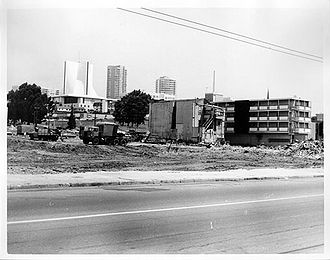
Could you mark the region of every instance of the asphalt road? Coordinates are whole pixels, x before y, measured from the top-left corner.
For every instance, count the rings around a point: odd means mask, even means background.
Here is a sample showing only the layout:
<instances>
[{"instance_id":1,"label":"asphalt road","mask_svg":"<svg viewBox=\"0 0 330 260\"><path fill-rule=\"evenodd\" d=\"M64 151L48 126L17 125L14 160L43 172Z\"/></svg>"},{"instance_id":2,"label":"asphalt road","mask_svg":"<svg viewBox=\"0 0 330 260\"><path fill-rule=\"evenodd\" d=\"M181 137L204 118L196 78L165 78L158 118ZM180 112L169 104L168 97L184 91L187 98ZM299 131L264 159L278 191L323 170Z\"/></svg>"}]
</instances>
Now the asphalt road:
<instances>
[{"instance_id":1,"label":"asphalt road","mask_svg":"<svg viewBox=\"0 0 330 260\"><path fill-rule=\"evenodd\" d=\"M54 190L8 191L8 229L7 245L9 254L52 254L56 253L75 254L93 253L97 254L172 253L236 254L261 253L323 253L324 246L323 189L323 178L228 182L196 184L179 184L132 186L109 186L105 187L60 189Z\"/></svg>"}]
</instances>

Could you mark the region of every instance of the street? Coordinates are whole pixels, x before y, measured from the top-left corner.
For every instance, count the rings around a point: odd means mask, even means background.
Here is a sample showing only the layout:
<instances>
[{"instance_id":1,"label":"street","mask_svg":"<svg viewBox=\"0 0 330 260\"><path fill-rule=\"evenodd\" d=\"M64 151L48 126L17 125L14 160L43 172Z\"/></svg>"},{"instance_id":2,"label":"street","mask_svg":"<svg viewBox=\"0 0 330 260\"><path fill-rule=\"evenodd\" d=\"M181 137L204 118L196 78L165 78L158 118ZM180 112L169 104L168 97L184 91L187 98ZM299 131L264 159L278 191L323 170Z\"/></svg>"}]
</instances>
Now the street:
<instances>
[{"instance_id":1,"label":"street","mask_svg":"<svg viewBox=\"0 0 330 260\"><path fill-rule=\"evenodd\" d=\"M323 178L296 179L216 182L189 184L140 185L112 186L39 190L20 190L8 192L8 254L84 254L89 253L98 254L171 253L182 254L189 253L218 254L323 253L324 245L324 213Z\"/></svg>"}]
</instances>

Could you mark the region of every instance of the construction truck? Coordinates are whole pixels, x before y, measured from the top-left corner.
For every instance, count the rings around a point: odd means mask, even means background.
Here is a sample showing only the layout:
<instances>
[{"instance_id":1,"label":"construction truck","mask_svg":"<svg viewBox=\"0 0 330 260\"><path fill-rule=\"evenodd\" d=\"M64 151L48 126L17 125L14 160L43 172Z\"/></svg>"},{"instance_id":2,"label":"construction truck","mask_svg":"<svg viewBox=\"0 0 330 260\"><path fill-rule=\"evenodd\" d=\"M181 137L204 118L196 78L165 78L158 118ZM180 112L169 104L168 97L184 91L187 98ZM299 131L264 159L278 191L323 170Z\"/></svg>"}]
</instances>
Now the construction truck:
<instances>
[{"instance_id":1,"label":"construction truck","mask_svg":"<svg viewBox=\"0 0 330 260\"><path fill-rule=\"evenodd\" d=\"M35 140L52 141L57 141L60 136L59 130L55 129L46 128L42 128L38 127L34 132L29 133L29 136L31 140Z\"/></svg>"},{"instance_id":2,"label":"construction truck","mask_svg":"<svg viewBox=\"0 0 330 260\"><path fill-rule=\"evenodd\" d=\"M128 138L124 135L126 134L121 132L118 129L118 125L114 123L102 122L100 123L99 123L95 126L81 126L80 128L79 135L80 139L82 139L84 144L89 144L90 142L94 145L102 144L111 145L121 145L125 146L128 142Z\"/></svg>"},{"instance_id":3,"label":"construction truck","mask_svg":"<svg viewBox=\"0 0 330 260\"><path fill-rule=\"evenodd\" d=\"M32 125L20 124L18 125L17 126L17 135L25 135L31 133L35 131L35 126L31 124Z\"/></svg>"}]
</instances>

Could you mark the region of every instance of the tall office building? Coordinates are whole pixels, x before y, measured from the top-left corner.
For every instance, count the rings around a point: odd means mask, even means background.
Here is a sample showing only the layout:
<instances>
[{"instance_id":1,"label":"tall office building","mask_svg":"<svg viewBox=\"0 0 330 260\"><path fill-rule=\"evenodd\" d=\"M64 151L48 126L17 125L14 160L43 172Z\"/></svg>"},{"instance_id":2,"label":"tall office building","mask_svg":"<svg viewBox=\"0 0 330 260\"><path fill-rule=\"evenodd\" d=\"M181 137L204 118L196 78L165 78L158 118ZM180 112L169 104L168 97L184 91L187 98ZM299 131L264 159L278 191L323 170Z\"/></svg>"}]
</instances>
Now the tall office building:
<instances>
[{"instance_id":1,"label":"tall office building","mask_svg":"<svg viewBox=\"0 0 330 260\"><path fill-rule=\"evenodd\" d=\"M162 93L175 96L176 94L176 81L165 76L163 76L156 80L156 93Z\"/></svg>"},{"instance_id":2,"label":"tall office building","mask_svg":"<svg viewBox=\"0 0 330 260\"><path fill-rule=\"evenodd\" d=\"M108 66L107 71L107 91L106 96L107 98L111 98L118 99L126 95L127 79L127 71L124 66L118 65L116 66Z\"/></svg>"}]
</instances>

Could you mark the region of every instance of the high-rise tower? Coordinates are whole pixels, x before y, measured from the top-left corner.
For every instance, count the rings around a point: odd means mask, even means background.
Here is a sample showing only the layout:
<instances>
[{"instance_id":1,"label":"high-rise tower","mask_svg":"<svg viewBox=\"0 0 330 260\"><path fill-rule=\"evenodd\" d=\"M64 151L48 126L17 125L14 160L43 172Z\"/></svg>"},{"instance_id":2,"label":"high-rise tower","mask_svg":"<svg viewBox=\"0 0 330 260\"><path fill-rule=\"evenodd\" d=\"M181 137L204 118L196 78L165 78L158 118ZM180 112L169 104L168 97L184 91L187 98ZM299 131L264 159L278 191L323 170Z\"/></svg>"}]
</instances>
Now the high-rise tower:
<instances>
[{"instance_id":1,"label":"high-rise tower","mask_svg":"<svg viewBox=\"0 0 330 260\"><path fill-rule=\"evenodd\" d=\"M126 95L127 77L127 71L124 66L118 65L116 66L108 66L107 71L107 91L106 96L107 98L111 98L118 99Z\"/></svg>"},{"instance_id":2,"label":"high-rise tower","mask_svg":"<svg viewBox=\"0 0 330 260\"><path fill-rule=\"evenodd\" d=\"M176 94L176 81L165 76L163 76L156 80L156 93L162 93L175 96Z\"/></svg>"}]
</instances>

